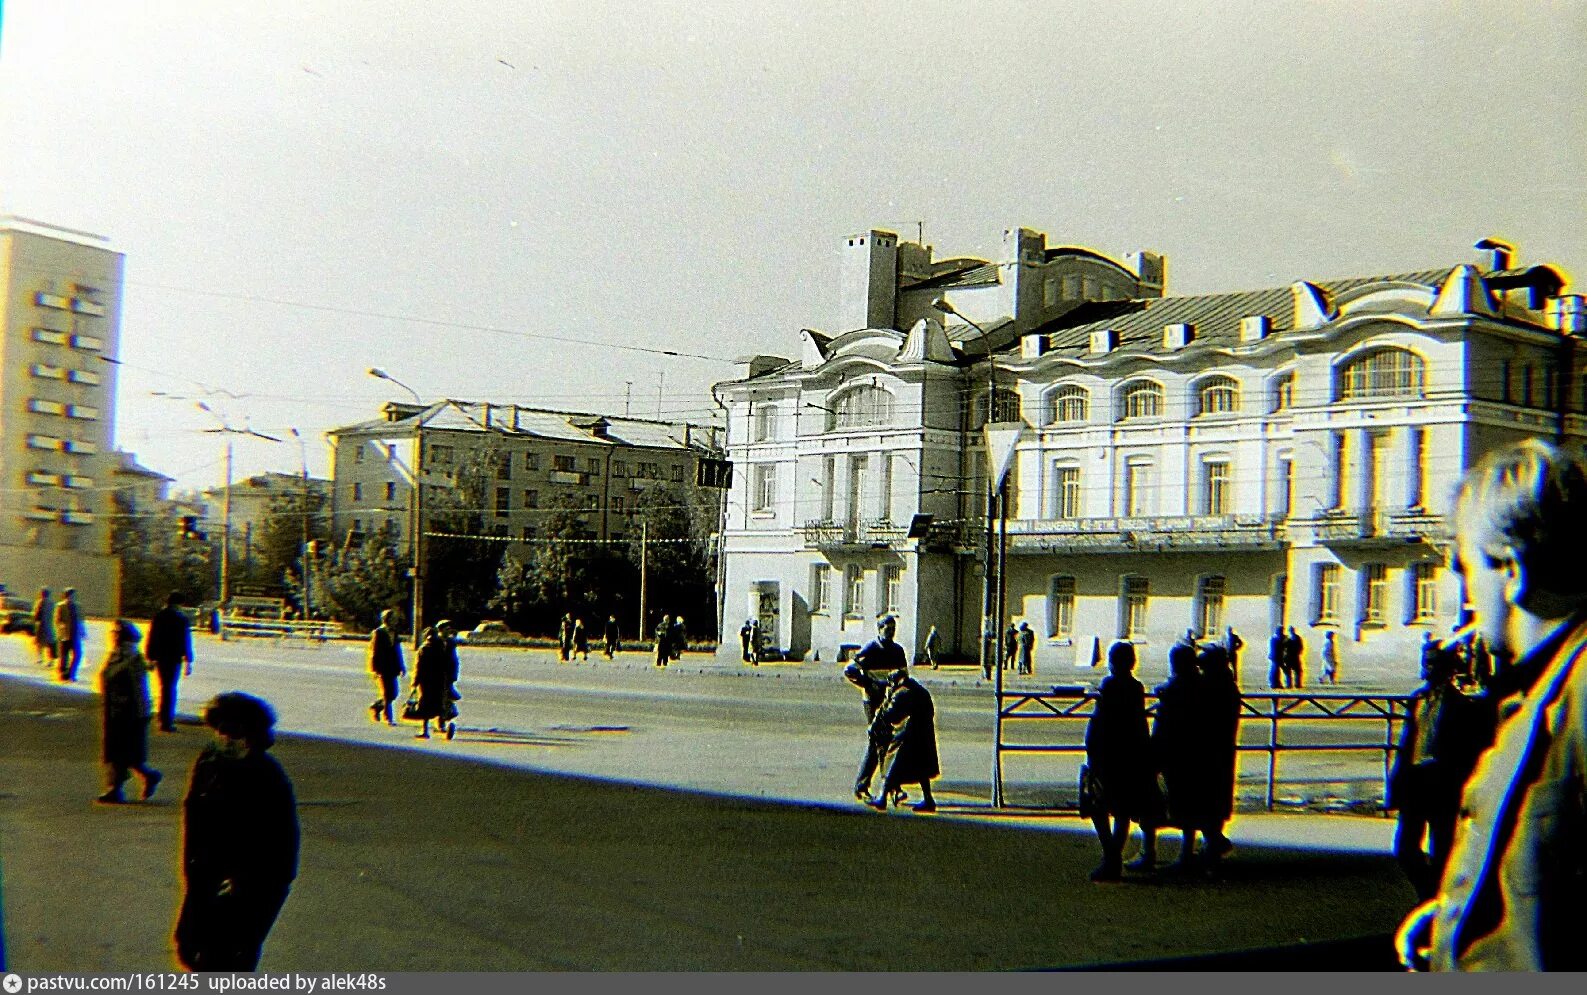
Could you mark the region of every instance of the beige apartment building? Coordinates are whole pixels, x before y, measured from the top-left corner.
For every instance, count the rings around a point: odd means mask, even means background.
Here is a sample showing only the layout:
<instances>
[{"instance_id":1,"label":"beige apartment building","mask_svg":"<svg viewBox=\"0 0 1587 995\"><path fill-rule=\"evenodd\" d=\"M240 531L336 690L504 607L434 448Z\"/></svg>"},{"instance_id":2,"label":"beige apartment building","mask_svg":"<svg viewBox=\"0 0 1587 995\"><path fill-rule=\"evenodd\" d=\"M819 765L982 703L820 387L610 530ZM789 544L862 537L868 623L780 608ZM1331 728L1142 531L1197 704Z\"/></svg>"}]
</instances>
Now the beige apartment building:
<instances>
[{"instance_id":1,"label":"beige apartment building","mask_svg":"<svg viewBox=\"0 0 1587 995\"><path fill-rule=\"evenodd\" d=\"M1267 636L1281 624L1304 636L1313 674L1324 632L1335 632L1347 677L1415 681L1420 637L1450 632L1465 598L1447 565L1449 496L1456 479L1484 452L1520 437L1545 437L1580 451L1587 442L1587 356L1582 297L1562 293L1565 278L1551 265L1516 265L1511 248L1485 239L1479 257L1401 274L1297 282L1269 289L1199 296L1164 296L1161 260L1121 264L1084 249L1049 250L1033 233L1011 228L1003 260L955 260L949 274L880 267L881 296L898 300L889 324L887 306L845 312L871 326L802 334L801 360L758 357L739 379L715 387L729 411L727 452L739 471L727 508L725 604L760 618L775 647L793 656L843 654L868 639L878 612L902 613L901 639L914 648L935 623L945 651L975 658L982 629L987 471L981 430L992 382L994 421L1021 423L1008 480L1006 607L996 625L1025 622L1038 632L1037 667L1056 677L1088 671L1094 650L1120 638L1139 644L1146 675L1163 674L1167 648L1188 631L1207 638L1234 626L1247 642L1241 673L1248 686L1264 682ZM1065 259L1086 263L1095 279L1047 272ZM932 515L930 528L911 538L906 530L917 513ZM951 309L919 309L927 293ZM861 237L892 247L890 232Z\"/></svg>"},{"instance_id":2,"label":"beige apartment building","mask_svg":"<svg viewBox=\"0 0 1587 995\"><path fill-rule=\"evenodd\" d=\"M110 552L112 497L119 460L114 451L114 416L124 257L99 236L14 217L0 218L0 582L25 597L42 588L75 587L88 614L113 615L119 608L120 565Z\"/></svg>"}]
</instances>

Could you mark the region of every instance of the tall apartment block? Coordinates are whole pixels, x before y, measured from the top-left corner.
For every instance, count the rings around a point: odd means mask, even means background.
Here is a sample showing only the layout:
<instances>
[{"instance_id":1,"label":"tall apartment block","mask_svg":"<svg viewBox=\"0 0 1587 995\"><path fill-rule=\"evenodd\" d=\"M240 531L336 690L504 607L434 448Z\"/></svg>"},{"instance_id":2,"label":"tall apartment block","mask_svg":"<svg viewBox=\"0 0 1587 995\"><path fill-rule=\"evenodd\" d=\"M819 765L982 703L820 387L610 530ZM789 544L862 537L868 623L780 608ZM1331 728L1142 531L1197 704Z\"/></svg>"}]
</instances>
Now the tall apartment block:
<instances>
[{"instance_id":1,"label":"tall apartment block","mask_svg":"<svg viewBox=\"0 0 1587 995\"><path fill-rule=\"evenodd\" d=\"M113 615L119 608L120 569L110 549L112 475L117 462L113 446L116 367L111 360L118 348L124 259L103 237L16 217L0 217L0 583L19 596L31 598L41 588L76 587L80 601L90 615Z\"/></svg>"}]
</instances>

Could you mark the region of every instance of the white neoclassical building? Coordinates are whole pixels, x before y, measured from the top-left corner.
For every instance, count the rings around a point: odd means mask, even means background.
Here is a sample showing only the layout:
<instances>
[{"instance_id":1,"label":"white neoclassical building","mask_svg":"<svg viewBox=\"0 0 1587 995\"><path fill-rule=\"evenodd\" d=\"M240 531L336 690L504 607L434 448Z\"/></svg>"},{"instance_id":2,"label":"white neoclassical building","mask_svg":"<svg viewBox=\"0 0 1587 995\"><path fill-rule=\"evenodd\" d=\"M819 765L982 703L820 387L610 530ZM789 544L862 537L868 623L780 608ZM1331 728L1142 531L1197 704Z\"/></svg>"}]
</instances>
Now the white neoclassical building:
<instances>
[{"instance_id":1,"label":"white neoclassical building","mask_svg":"<svg viewBox=\"0 0 1587 995\"><path fill-rule=\"evenodd\" d=\"M1325 630L1335 631L1347 679L1412 680L1422 632L1446 633L1457 620L1464 594L1445 565L1450 488L1480 453L1517 438L1543 436L1580 450L1587 437L1583 304L1552 266L1515 266L1508 246L1484 241L1480 260L1397 275L1293 283L1268 290L1190 297L1163 296L1163 261L1144 253L1119 264L1082 248L1048 249L1039 233L1011 229L1005 259L930 261L930 250L876 230L847 240L843 287L854 304L839 335L803 331L799 360L760 357L715 391L729 411L728 448L738 470L726 517L724 595L730 629L736 612L758 615L772 645L793 657L836 657L867 639L879 611L899 612L902 638L912 648L935 623L946 651L973 658L981 628L986 476L981 432L988 383L997 381L996 418L1025 421L1008 484L1005 623L1025 621L1038 631L1038 672L1056 676L1090 665L1094 645L1125 637L1140 644L1146 674L1162 673L1167 646L1189 629L1203 636L1233 626L1247 641L1241 676L1250 685L1264 677L1266 637L1275 625L1294 626L1306 640L1311 670ZM908 536L915 514L931 514L930 527Z\"/></svg>"}]
</instances>

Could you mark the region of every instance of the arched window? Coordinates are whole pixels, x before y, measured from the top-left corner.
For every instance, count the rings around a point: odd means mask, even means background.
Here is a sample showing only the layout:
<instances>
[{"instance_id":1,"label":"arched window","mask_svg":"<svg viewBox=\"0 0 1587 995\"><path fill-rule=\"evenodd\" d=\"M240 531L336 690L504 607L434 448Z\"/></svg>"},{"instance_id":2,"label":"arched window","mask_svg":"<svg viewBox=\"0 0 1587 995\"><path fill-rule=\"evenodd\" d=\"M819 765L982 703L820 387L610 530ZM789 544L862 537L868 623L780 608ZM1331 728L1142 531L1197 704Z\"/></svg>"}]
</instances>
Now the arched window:
<instances>
[{"instance_id":1,"label":"arched window","mask_svg":"<svg viewBox=\"0 0 1587 995\"><path fill-rule=\"evenodd\" d=\"M1021 420L1021 399L1017 392L999 386L993 396L992 413L994 422L1009 422ZM970 413L972 428L978 429L984 426L987 420L987 393L983 390L973 400L973 407Z\"/></svg>"},{"instance_id":2,"label":"arched window","mask_svg":"<svg viewBox=\"0 0 1587 995\"><path fill-rule=\"evenodd\" d=\"M1226 376L1215 376L1203 380L1199 385L1197 415L1210 415L1234 413L1238 411L1240 406L1240 385L1237 380Z\"/></svg>"},{"instance_id":3,"label":"arched window","mask_svg":"<svg viewBox=\"0 0 1587 995\"><path fill-rule=\"evenodd\" d=\"M1075 385L1067 385L1056 388L1050 396L1050 424L1086 422L1089 416L1089 393L1085 388Z\"/></svg>"},{"instance_id":4,"label":"arched window","mask_svg":"<svg viewBox=\"0 0 1587 995\"><path fill-rule=\"evenodd\" d=\"M1287 372L1272 380L1271 411L1275 413L1289 410L1294 405L1295 387L1295 372Z\"/></svg>"},{"instance_id":5,"label":"arched window","mask_svg":"<svg viewBox=\"0 0 1587 995\"><path fill-rule=\"evenodd\" d=\"M829 416L829 430L840 430L889 425L893 418L893 399L890 393L879 387L867 384L852 388L838 396Z\"/></svg>"},{"instance_id":6,"label":"arched window","mask_svg":"<svg viewBox=\"0 0 1587 995\"><path fill-rule=\"evenodd\" d=\"M1409 350L1397 347L1385 347L1362 354L1341 367L1338 372L1336 395L1339 401L1347 401L1391 397L1422 397L1425 390L1425 363L1422 358Z\"/></svg>"},{"instance_id":7,"label":"arched window","mask_svg":"<svg viewBox=\"0 0 1587 995\"><path fill-rule=\"evenodd\" d=\"M1126 385L1121 392L1121 415L1124 420L1160 417L1163 413L1164 403L1164 393L1162 385L1150 380L1142 380Z\"/></svg>"}]
</instances>

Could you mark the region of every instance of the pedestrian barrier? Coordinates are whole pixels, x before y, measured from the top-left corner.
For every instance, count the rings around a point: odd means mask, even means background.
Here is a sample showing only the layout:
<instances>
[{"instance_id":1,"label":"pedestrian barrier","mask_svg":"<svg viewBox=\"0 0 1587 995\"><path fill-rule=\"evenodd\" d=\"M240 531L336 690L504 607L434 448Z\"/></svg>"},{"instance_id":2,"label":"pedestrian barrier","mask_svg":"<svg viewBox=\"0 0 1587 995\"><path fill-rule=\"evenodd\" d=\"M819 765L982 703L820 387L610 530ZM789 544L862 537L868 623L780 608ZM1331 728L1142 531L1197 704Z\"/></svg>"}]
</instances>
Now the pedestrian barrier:
<instances>
[{"instance_id":1,"label":"pedestrian barrier","mask_svg":"<svg viewBox=\"0 0 1587 995\"><path fill-rule=\"evenodd\" d=\"M323 641L339 638L343 635L342 623L317 620L295 620L265 619L235 616L222 616L220 623L220 635L223 640L235 637L242 638L302 638Z\"/></svg>"},{"instance_id":2,"label":"pedestrian barrier","mask_svg":"<svg viewBox=\"0 0 1587 995\"><path fill-rule=\"evenodd\" d=\"M1382 755L1384 795L1398 745L1398 723L1405 721L1414 700L1413 695L1318 693L1274 691L1241 693L1241 733L1254 721L1263 723L1265 742L1237 742L1239 753L1266 753L1266 808L1274 809L1280 755L1286 752L1374 752ZM1099 693L1093 689L1056 687L1049 691L1004 690L999 692L994 797L1003 798L1002 759L1005 754L1085 755L1084 742L1006 742L1003 733L1006 724L1054 721L1069 725L1091 719ZM1298 742L1283 736L1285 731L1303 723L1308 725L1348 723L1352 733L1364 726L1382 729L1382 739L1365 736L1343 742ZM1156 714L1157 697L1149 692L1146 697L1147 716Z\"/></svg>"}]
</instances>

